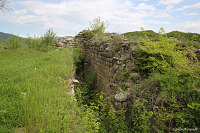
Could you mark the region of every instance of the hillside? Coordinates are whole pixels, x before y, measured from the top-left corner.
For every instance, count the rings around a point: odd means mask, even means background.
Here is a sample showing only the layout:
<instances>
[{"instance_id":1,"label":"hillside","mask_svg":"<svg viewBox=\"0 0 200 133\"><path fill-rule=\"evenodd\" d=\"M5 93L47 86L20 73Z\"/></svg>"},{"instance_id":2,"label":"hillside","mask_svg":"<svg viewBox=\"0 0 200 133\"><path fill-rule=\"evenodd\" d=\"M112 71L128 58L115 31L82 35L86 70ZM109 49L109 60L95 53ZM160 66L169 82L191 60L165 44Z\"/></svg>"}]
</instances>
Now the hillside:
<instances>
[{"instance_id":1,"label":"hillside","mask_svg":"<svg viewBox=\"0 0 200 133\"><path fill-rule=\"evenodd\" d=\"M0 41L5 41L6 40L11 36L15 36L16 38L16 35L14 35L7 33L0 32ZM24 43L26 40L26 38L20 37Z\"/></svg>"},{"instance_id":2,"label":"hillside","mask_svg":"<svg viewBox=\"0 0 200 133\"><path fill-rule=\"evenodd\" d=\"M200 47L200 34L196 33L186 33L178 31L173 31L165 34L168 36L166 37L176 39L179 41L180 45L187 46L193 46L199 49ZM144 31L137 31L124 33L125 37L130 40L133 41L137 41L142 37L144 36L144 33L153 41L159 40L159 34L151 30L148 30Z\"/></svg>"}]
</instances>

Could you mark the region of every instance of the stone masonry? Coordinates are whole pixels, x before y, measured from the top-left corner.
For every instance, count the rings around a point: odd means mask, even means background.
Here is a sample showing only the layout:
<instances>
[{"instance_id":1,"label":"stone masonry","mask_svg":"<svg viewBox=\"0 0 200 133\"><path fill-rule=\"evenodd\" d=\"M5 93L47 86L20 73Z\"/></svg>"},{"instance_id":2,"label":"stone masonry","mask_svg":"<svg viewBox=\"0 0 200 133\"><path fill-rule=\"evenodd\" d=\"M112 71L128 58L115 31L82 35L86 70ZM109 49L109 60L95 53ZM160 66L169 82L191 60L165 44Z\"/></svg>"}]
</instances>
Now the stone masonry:
<instances>
[{"instance_id":1,"label":"stone masonry","mask_svg":"<svg viewBox=\"0 0 200 133\"><path fill-rule=\"evenodd\" d=\"M70 36L64 36L66 37L61 37L57 42L57 47L60 48L64 48L68 46L72 46L75 45L74 38Z\"/></svg>"},{"instance_id":2,"label":"stone masonry","mask_svg":"<svg viewBox=\"0 0 200 133\"><path fill-rule=\"evenodd\" d=\"M122 78L121 77L123 72L129 71L131 69L136 67L135 62L137 62L138 53L137 50L132 50L131 46L136 48L136 43L131 43L126 40L123 35L118 34L114 34L110 35L107 39L104 39L100 41L94 41L94 39L88 39L86 35L85 36L84 31L82 31L75 37L76 43L78 43L81 48L81 50L85 57L84 69L84 73L87 74L91 72L95 72L97 75L97 86L98 91L103 91L106 97L110 97L110 101L113 106L117 109L119 109L123 107L126 107L132 104L131 95L130 95L133 91L132 85L133 81L131 81L131 78L133 79L138 79L140 78L140 74L136 72L129 72L127 77L131 77L130 79Z\"/></svg>"}]
</instances>

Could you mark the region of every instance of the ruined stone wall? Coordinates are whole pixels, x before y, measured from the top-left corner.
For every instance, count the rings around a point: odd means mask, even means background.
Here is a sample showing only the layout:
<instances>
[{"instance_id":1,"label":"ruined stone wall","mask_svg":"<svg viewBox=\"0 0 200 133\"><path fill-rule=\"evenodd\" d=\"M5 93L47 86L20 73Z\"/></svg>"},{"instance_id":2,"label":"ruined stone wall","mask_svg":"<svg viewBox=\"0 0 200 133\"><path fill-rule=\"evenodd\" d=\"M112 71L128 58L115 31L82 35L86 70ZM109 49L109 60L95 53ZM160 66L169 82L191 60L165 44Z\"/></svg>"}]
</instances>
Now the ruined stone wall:
<instances>
[{"instance_id":1,"label":"ruined stone wall","mask_svg":"<svg viewBox=\"0 0 200 133\"><path fill-rule=\"evenodd\" d=\"M57 44L56 46L59 48L64 48L68 46L74 46L77 44L74 42L74 38L70 36L64 36L66 37L62 37L58 40L57 41L56 45Z\"/></svg>"},{"instance_id":2,"label":"ruined stone wall","mask_svg":"<svg viewBox=\"0 0 200 133\"><path fill-rule=\"evenodd\" d=\"M132 48L135 44L136 43L131 43L126 40L123 35L115 34L111 35L105 39L99 40L95 40L95 38L91 39L89 39L85 36L84 32L80 32L75 38L85 56L84 71L85 74L90 74L88 73L95 72L97 75L97 86L99 91L103 91L106 96L111 98L110 102L117 108L120 109L121 107L125 107L130 104L131 104L131 98L132 100L130 93L133 92L132 83L133 83L132 79L136 79L140 78L140 77L139 73L132 71L133 68L137 67L136 65L138 54L137 50L133 50ZM130 77L128 78L122 78L123 73L127 71L129 71L127 77ZM124 90L125 91L120 91L120 90Z\"/></svg>"}]
</instances>

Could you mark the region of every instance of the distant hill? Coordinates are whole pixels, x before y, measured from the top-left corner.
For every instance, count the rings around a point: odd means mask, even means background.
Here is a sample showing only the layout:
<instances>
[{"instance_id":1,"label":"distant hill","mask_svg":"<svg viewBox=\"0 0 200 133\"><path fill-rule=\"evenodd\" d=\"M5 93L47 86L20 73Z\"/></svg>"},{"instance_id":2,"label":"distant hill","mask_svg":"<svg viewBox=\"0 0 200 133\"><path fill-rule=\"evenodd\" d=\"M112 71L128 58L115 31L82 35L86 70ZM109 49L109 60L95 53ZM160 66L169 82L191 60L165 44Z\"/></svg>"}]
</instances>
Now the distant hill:
<instances>
[{"instance_id":1,"label":"distant hill","mask_svg":"<svg viewBox=\"0 0 200 133\"><path fill-rule=\"evenodd\" d=\"M9 37L13 36L17 37L17 36L12 34L0 32L0 41L4 41L8 39ZM20 37L24 43L26 40L26 38Z\"/></svg>"}]
</instances>

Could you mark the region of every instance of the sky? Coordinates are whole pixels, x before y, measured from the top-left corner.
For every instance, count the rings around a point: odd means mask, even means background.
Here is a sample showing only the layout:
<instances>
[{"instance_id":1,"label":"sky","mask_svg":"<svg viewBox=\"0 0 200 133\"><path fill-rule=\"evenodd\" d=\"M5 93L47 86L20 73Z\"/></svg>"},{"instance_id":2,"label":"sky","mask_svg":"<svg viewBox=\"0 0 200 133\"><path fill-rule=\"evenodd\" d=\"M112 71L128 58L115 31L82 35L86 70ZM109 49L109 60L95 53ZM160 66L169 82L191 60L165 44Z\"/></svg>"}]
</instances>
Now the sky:
<instances>
[{"instance_id":1,"label":"sky","mask_svg":"<svg viewBox=\"0 0 200 133\"><path fill-rule=\"evenodd\" d=\"M160 28L164 28L168 32L176 30L186 32L200 33L200 0L9 0L8 6L8 10L0 11L0 32L10 33L25 37L34 35L38 36L45 33L47 29L52 29L56 32L57 36L73 36L77 34L81 31L90 27L90 23L97 17L101 17L102 21L108 21L109 24L105 32L126 33L124 32L139 31L142 27L146 30L152 30L158 32Z\"/></svg>"}]
</instances>

